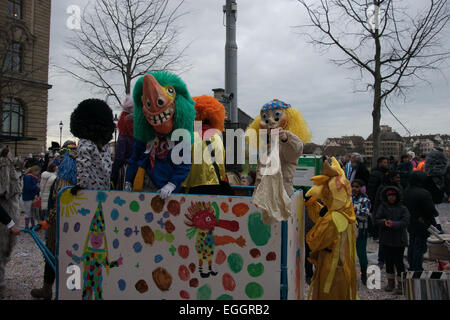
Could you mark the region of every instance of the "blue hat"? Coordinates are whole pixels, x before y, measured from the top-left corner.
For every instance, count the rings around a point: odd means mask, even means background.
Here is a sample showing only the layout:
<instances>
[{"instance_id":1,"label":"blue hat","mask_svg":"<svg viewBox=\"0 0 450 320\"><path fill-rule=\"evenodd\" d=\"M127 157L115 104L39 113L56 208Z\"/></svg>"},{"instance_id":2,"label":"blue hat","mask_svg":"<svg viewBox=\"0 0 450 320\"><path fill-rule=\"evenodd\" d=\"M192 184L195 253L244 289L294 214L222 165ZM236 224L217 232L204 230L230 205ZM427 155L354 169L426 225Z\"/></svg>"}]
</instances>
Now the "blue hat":
<instances>
[{"instance_id":1,"label":"blue hat","mask_svg":"<svg viewBox=\"0 0 450 320\"><path fill-rule=\"evenodd\" d=\"M261 111L275 110L278 109L286 109L291 107L291 105L286 103L282 101L277 99L274 99L269 102L263 105L263 106L261 109Z\"/></svg>"}]
</instances>

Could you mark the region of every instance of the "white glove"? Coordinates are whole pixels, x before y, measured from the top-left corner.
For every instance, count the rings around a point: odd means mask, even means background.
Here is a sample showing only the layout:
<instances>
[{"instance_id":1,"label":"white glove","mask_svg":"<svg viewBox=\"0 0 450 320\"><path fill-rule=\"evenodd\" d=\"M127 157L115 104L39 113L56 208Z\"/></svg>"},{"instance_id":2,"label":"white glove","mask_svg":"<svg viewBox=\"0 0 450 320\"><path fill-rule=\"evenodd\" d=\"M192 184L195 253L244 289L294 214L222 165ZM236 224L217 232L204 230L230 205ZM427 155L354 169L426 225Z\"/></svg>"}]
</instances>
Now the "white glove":
<instances>
[{"instance_id":1,"label":"white glove","mask_svg":"<svg viewBox=\"0 0 450 320\"><path fill-rule=\"evenodd\" d=\"M131 182L127 181L126 181L124 186L124 190L127 191L132 191L132 186Z\"/></svg>"},{"instance_id":2,"label":"white glove","mask_svg":"<svg viewBox=\"0 0 450 320\"><path fill-rule=\"evenodd\" d=\"M169 182L164 186L164 187L159 190L161 198L164 200L165 199L176 189L176 186L173 184Z\"/></svg>"}]
</instances>

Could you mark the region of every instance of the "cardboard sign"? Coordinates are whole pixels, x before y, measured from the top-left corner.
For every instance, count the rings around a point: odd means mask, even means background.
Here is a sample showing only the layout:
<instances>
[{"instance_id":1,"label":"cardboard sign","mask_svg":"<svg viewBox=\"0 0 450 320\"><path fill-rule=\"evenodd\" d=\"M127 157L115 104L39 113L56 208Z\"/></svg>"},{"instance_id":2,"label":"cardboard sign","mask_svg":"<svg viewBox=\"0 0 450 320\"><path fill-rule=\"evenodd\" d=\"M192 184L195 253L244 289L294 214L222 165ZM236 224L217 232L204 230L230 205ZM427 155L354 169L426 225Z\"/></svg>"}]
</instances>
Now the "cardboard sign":
<instances>
[{"instance_id":1,"label":"cardboard sign","mask_svg":"<svg viewBox=\"0 0 450 320\"><path fill-rule=\"evenodd\" d=\"M66 188L58 196L57 299L195 299L206 300L257 299L280 299L284 290L286 297L289 290L289 299L303 298L303 225L296 215L303 206L303 196L298 191L292 198L294 217L287 222L265 225L261 220L261 214L248 197L235 197L175 194L164 201L155 193L83 190L73 197ZM286 258L286 268L282 268L282 257ZM283 281L282 270L286 273Z\"/></svg>"}]
</instances>

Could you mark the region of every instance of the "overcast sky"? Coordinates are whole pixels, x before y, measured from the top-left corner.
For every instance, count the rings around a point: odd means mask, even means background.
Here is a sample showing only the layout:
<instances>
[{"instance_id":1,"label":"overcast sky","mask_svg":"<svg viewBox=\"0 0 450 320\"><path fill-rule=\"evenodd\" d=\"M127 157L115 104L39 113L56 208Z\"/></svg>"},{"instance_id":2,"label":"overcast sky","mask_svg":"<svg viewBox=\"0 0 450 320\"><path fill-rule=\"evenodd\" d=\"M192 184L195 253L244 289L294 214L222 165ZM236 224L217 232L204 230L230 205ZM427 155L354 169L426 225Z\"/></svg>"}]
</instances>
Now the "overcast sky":
<instances>
[{"instance_id":1,"label":"overcast sky","mask_svg":"<svg viewBox=\"0 0 450 320\"><path fill-rule=\"evenodd\" d=\"M327 137L357 134L367 138L372 129L372 93L355 93L355 82L350 80L358 75L353 72L333 64L328 59L338 57L332 53L327 54L319 53L291 27L307 22L304 10L296 0L237 0L238 7L237 28L238 60L238 106L254 118L263 104L274 98L284 100L302 112L311 129L313 142L322 144ZM192 96L204 94L212 95L212 88L224 87L224 60L225 30L222 10L225 0L187 0L182 8L190 13L179 22L182 32L181 45L193 42L186 53L186 59L193 68L180 75L187 85ZM407 100L397 99L391 104L391 108L397 116L413 134L443 133L449 135L450 75L448 67L441 72L427 76L432 85L421 84L409 92ZM48 82L54 87L49 91L48 127L48 141L59 141L59 121L63 121L63 141L73 138L69 130L70 114L79 102L86 98L95 97L104 99L105 95L93 94L90 88L67 75L62 75L51 66ZM50 51L50 64L70 68L64 55L71 54L66 43L72 32L65 24L69 16L66 12L68 5L78 5L82 10L88 1L83 0L52 0ZM381 122L391 126L403 136L408 134L384 107ZM109 99L115 113L121 112Z\"/></svg>"}]
</instances>

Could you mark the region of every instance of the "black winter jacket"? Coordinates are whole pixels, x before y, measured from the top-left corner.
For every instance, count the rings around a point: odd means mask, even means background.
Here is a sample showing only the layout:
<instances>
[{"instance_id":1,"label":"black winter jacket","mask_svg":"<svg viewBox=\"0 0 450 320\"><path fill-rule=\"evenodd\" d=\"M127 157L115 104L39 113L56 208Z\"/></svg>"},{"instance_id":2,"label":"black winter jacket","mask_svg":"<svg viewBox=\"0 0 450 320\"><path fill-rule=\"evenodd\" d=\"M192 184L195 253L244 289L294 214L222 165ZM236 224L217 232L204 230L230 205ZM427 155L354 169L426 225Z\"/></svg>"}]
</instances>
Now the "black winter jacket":
<instances>
[{"instance_id":1,"label":"black winter jacket","mask_svg":"<svg viewBox=\"0 0 450 320\"><path fill-rule=\"evenodd\" d=\"M435 217L439 215L433 202L431 194L424 187L427 177L425 173L420 171L415 171L410 174L409 185L405 192L404 203L408 209L411 216L410 223L408 227L408 233L420 236L429 236L429 232L427 230L431 224L436 225Z\"/></svg>"},{"instance_id":2,"label":"black winter jacket","mask_svg":"<svg viewBox=\"0 0 450 320\"><path fill-rule=\"evenodd\" d=\"M372 204L373 202L374 204L376 193L378 188L382 183L387 172L387 169L376 166L371 170L367 187L367 194Z\"/></svg>"},{"instance_id":3,"label":"black winter jacket","mask_svg":"<svg viewBox=\"0 0 450 320\"><path fill-rule=\"evenodd\" d=\"M409 161L406 163L401 163L397 166L396 170L398 171L400 176L401 182L403 188L406 189L408 182L409 176L412 171L413 167L412 163Z\"/></svg>"},{"instance_id":4,"label":"black winter jacket","mask_svg":"<svg viewBox=\"0 0 450 320\"><path fill-rule=\"evenodd\" d=\"M408 243L407 234L406 230L409 222L410 215L407 208L401 204L397 196L397 201L394 205L388 204L386 196L386 191L390 189L395 189L399 192L398 188L391 186L387 186L382 192L383 201L377 210L376 219L376 224L379 228L379 237L381 245L393 247L405 247ZM384 220L393 220L393 226L389 227L385 226Z\"/></svg>"},{"instance_id":5,"label":"black winter jacket","mask_svg":"<svg viewBox=\"0 0 450 320\"><path fill-rule=\"evenodd\" d=\"M359 163L356 168L352 168L352 172L353 170L357 170L356 171L354 179L358 179L364 181L364 182L366 185L367 186L369 179L369 172L364 163Z\"/></svg>"}]
</instances>

